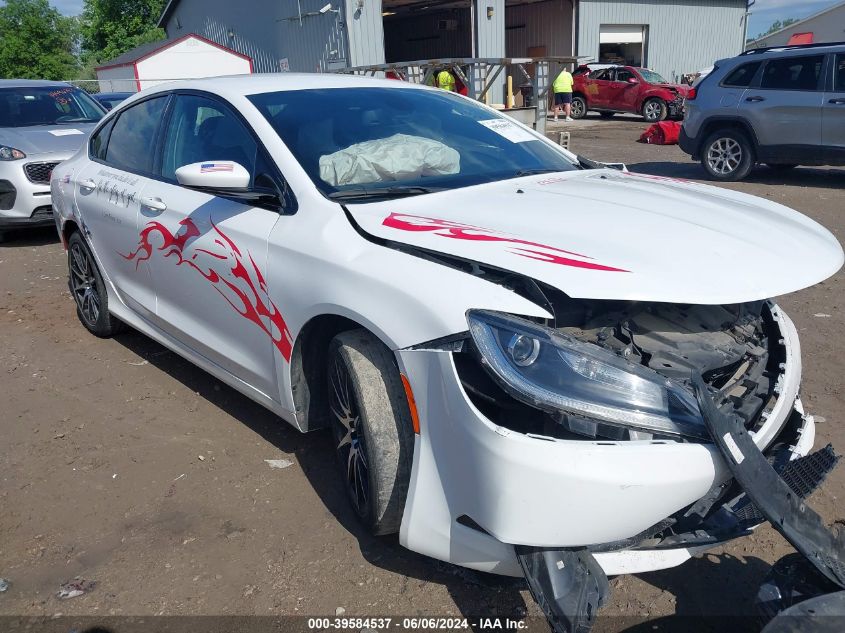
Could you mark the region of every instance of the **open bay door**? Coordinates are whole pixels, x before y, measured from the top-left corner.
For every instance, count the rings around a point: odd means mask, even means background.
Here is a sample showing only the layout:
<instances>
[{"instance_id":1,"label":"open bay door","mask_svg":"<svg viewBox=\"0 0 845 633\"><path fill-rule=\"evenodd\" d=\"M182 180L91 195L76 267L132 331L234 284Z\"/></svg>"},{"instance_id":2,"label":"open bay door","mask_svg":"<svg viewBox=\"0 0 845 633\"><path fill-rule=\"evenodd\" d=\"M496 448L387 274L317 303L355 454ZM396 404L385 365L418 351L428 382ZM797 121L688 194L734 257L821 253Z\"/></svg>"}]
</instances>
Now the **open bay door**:
<instances>
[{"instance_id":1,"label":"open bay door","mask_svg":"<svg viewBox=\"0 0 845 633\"><path fill-rule=\"evenodd\" d=\"M643 25L600 25L600 38L599 63L608 63L633 66L638 67L646 65L646 59L645 48L647 27Z\"/></svg>"}]
</instances>

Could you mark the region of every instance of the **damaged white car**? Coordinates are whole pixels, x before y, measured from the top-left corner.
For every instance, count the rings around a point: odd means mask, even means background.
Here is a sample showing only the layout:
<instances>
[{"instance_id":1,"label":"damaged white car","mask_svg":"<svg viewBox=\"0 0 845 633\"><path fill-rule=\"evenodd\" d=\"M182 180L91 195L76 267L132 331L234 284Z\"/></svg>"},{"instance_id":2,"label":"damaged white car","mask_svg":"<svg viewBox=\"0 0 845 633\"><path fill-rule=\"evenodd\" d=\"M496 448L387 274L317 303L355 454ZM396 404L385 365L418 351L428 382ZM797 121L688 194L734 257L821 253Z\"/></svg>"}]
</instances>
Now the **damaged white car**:
<instances>
[{"instance_id":1,"label":"damaged white car","mask_svg":"<svg viewBox=\"0 0 845 633\"><path fill-rule=\"evenodd\" d=\"M536 599L559 631L588 626L608 592L606 576L672 567L777 515L783 533L815 536L797 546L828 557L822 572L837 583L844 579L831 544L789 514L836 463L830 447L811 455L815 426L800 402L801 356L795 325L770 298L817 284L841 268L844 253L832 234L815 222L776 203L727 190L606 168L568 153L531 130L465 97L400 82L333 76L286 75L211 79L158 86L124 102L103 119L85 148L53 171L52 190L58 227L69 254L70 287L83 325L97 336L110 336L126 323L180 354L305 432L331 426L342 477L357 515L376 534L398 533L403 546L435 558L487 572L526 577Z\"/></svg>"}]
</instances>

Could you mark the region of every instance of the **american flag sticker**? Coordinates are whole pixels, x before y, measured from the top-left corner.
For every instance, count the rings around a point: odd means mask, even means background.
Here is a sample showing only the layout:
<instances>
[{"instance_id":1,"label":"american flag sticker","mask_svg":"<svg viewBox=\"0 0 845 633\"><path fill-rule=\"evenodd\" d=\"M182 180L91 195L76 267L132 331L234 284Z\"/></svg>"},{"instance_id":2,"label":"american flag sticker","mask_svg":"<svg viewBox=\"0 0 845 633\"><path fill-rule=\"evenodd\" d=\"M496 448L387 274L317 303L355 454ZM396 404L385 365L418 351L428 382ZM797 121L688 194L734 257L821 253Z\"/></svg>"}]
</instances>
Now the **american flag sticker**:
<instances>
[{"instance_id":1,"label":"american flag sticker","mask_svg":"<svg viewBox=\"0 0 845 633\"><path fill-rule=\"evenodd\" d=\"M232 164L218 163L202 163L200 169L200 173L221 172L232 172L233 168Z\"/></svg>"}]
</instances>

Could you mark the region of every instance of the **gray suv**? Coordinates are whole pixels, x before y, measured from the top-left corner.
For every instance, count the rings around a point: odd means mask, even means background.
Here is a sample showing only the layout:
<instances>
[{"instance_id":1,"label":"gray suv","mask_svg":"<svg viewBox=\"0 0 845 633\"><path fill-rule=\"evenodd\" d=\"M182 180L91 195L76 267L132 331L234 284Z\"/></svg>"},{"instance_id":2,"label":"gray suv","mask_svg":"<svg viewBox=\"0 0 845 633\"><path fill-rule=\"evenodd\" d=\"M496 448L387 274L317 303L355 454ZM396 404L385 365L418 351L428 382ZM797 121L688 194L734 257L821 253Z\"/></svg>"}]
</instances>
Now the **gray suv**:
<instances>
[{"instance_id":1,"label":"gray suv","mask_svg":"<svg viewBox=\"0 0 845 633\"><path fill-rule=\"evenodd\" d=\"M845 43L836 43L749 50L735 58L718 61L713 71L694 86L687 97L685 117L679 141L681 148L701 163L712 179L724 181L740 180L747 176L756 163L763 163L775 170L786 170L801 165L845 165Z\"/></svg>"},{"instance_id":2,"label":"gray suv","mask_svg":"<svg viewBox=\"0 0 845 633\"><path fill-rule=\"evenodd\" d=\"M7 229L54 225L50 193L50 177L54 167L74 154L84 141L96 122L105 114L105 110L83 91L67 83L32 80L0 80L0 240Z\"/></svg>"}]
</instances>

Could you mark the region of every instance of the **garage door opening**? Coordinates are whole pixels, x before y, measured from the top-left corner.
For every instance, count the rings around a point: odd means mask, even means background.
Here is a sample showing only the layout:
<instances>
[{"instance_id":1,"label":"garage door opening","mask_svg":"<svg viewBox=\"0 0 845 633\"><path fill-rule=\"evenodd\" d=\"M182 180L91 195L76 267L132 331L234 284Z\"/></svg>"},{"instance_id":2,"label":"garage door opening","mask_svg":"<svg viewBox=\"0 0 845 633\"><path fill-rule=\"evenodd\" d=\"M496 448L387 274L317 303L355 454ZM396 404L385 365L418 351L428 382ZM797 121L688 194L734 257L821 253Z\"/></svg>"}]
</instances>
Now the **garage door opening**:
<instances>
[{"instance_id":1,"label":"garage door opening","mask_svg":"<svg viewBox=\"0 0 845 633\"><path fill-rule=\"evenodd\" d=\"M647 26L642 25L600 25L600 34L599 63L627 65L638 67L646 66L647 62L645 46Z\"/></svg>"},{"instance_id":2,"label":"garage door opening","mask_svg":"<svg viewBox=\"0 0 845 633\"><path fill-rule=\"evenodd\" d=\"M383 0L383 14L385 57L386 63L390 63L441 58L472 57L472 18L469 0L448 2L408 0Z\"/></svg>"}]
</instances>

